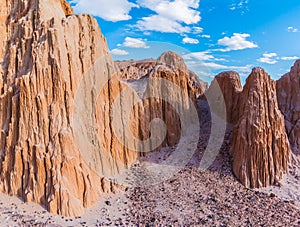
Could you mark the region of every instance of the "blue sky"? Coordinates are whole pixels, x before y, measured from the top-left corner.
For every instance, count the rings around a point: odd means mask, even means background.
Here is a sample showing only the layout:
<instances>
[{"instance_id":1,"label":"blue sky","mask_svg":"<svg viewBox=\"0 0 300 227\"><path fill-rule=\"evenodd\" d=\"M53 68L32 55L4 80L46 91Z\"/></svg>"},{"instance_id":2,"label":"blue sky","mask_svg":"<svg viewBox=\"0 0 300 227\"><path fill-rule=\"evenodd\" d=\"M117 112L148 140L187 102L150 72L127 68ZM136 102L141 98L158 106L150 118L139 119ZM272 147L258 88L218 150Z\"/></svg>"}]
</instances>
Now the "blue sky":
<instances>
[{"instance_id":1,"label":"blue sky","mask_svg":"<svg viewBox=\"0 0 300 227\"><path fill-rule=\"evenodd\" d=\"M222 71L235 70L241 75L243 81L250 72L252 67L261 66L275 79L288 72L296 59L300 58L300 0L294 0L203 0L79 0L70 0L76 14L83 13L92 14L98 20L102 33L106 36L109 47L115 60L156 58L164 51L172 50L184 57L188 66L197 73L200 78L206 81L210 81L214 75Z\"/></svg>"}]
</instances>

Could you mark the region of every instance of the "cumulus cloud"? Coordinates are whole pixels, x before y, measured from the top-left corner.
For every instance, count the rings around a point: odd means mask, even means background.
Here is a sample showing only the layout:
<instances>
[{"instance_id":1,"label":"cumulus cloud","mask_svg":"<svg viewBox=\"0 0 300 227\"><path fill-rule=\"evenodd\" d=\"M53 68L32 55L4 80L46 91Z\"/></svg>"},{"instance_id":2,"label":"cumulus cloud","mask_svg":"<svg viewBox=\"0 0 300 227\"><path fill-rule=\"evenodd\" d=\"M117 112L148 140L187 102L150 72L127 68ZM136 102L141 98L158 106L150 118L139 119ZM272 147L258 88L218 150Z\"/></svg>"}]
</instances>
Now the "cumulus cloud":
<instances>
[{"instance_id":1,"label":"cumulus cloud","mask_svg":"<svg viewBox=\"0 0 300 227\"><path fill-rule=\"evenodd\" d=\"M186 33L190 32L190 28L188 26L184 26L179 23L179 22L162 17L158 15L154 15L149 17L144 17L140 20L138 21L136 27L143 31L149 30L147 31L154 31L166 33Z\"/></svg>"},{"instance_id":2,"label":"cumulus cloud","mask_svg":"<svg viewBox=\"0 0 300 227\"><path fill-rule=\"evenodd\" d=\"M75 13L87 13L101 18L105 20L114 22L128 20L132 18L129 14L130 10L135 7L139 7L138 5L128 1L129 0L113 0L109 1L105 0L89 1L91 0L72 0L71 3L75 5L73 6Z\"/></svg>"},{"instance_id":3,"label":"cumulus cloud","mask_svg":"<svg viewBox=\"0 0 300 227\"><path fill-rule=\"evenodd\" d=\"M259 58L258 61L262 63L271 64L275 64L279 61L277 61L278 57L277 58L277 53L271 52L273 53L265 53L264 52L263 57Z\"/></svg>"},{"instance_id":4,"label":"cumulus cloud","mask_svg":"<svg viewBox=\"0 0 300 227\"><path fill-rule=\"evenodd\" d=\"M280 60L288 61L300 59L299 58L298 56L285 56L280 58L282 59Z\"/></svg>"},{"instance_id":5,"label":"cumulus cloud","mask_svg":"<svg viewBox=\"0 0 300 227\"><path fill-rule=\"evenodd\" d=\"M193 52L185 55L182 57L186 60L190 60L194 58L200 61L214 60L216 58L212 55L211 55L209 51L203 51L201 52Z\"/></svg>"},{"instance_id":6,"label":"cumulus cloud","mask_svg":"<svg viewBox=\"0 0 300 227\"><path fill-rule=\"evenodd\" d=\"M149 46L147 46L145 41L146 41L145 39L137 38L126 37L124 42L123 45L124 47L135 48L149 48Z\"/></svg>"},{"instance_id":7,"label":"cumulus cloud","mask_svg":"<svg viewBox=\"0 0 300 227\"><path fill-rule=\"evenodd\" d=\"M112 50L111 49L111 54L121 56L127 55L130 54L126 51L121 49L116 48Z\"/></svg>"},{"instance_id":8,"label":"cumulus cloud","mask_svg":"<svg viewBox=\"0 0 300 227\"><path fill-rule=\"evenodd\" d=\"M151 10L157 14L151 15L143 18L137 22L137 26L141 31L149 30L161 32L174 33L180 33L191 32L191 28L185 25L197 24L201 19L200 12L196 10L199 6L200 0L176 0L172 1L168 0L138 0L137 3L142 7L147 8Z\"/></svg>"},{"instance_id":9,"label":"cumulus cloud","mask_svg":"<svg viewBox=\"0 0 300 227\"><path fill-rule=\"evenodd\" d=\"M184 37L182 41L182 43L187 44L199 44L199 40L197 39L186 37Z\"/></svg>"},{"instance_id":10,"label":"cumulus cloud","mask_svg":"<svg viewBox=\"0 0 300 227\"><path fill-rule=\"evenodd\" d=\"M187 61L187 65L191 68L196 69L201 71L205 71L210 70L208 71L223 70L232 70L237 71L240 73L247 73L251 72L251 68L254 66L249 64L244 66L236 66L220 64L213 61L206 61L202 62L192 61Z\"/></svg>"},{"instance_id":11,"label":"cumulus cloud","mask_svg":"<svg viewBox=\"0 0 300 227\"><path fill-rule=\"evenodd\" d=\"M204 66L212 70L234 70L240 72L249 73L251 71L252 65L240 66L230 66L216 63L212 62L205 62L207 63L203 63L203 67Z\"/></svg>"},{"instance_id":12,"label":"cumulus cloud","mask_svg":"<svg viewBox=\"0 0 300 227\"><path fill-rule=\"evenodd\" d=\"M288 32L294 32L292 33L299 32L298 28L295 28L291 26L290 26L287 28Z\"/></svg>"},{"instance_id":13,"label":"cumulus cloud","mask_svg":"<svg viewBox=\"0 0 300 227\"><path fill-rule=\"evenodd\" d=\"M246 40L246 39L250 37L250 34L240 33L233 33L233 36L229 37L227 37L227 36L223 38L218 40L218 44L227 47L224 49L219 49L219 51L225 52L235 50L240 50L252 48L256 48L259 46L254 43L250 41Z\"/></svg>"}]
</instances>

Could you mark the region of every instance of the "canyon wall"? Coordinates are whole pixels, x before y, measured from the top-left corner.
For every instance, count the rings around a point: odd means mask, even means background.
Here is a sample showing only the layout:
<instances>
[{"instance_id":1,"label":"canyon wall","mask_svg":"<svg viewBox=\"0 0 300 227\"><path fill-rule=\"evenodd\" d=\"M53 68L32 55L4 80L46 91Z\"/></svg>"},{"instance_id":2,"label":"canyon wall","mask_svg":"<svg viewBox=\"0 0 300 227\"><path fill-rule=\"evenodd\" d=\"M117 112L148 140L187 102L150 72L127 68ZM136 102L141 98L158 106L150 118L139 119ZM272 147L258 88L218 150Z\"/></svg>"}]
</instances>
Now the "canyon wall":
<instances>
[{"instance_id":1,"label":"canyon wall","mask_svg":"<svg viewBox=\"0 0 300 227\"><path fill-rule=\"evenodd\" d=\"M116 67L109 53L105 38L102 34L95 19L88 15L73 15L71 7L63 0L52 0L8 1L0 0L0 11L0 56L1 66L0 89L1 93L0 102L0 191L7 194L19 196L25 200L39 203L51 212L68 216L82 215L84 208L94 205L102 193L116 190L115 184L107 179L127 169L144 151L150 151L166 145L174 145L180 137L181 127L178 110L188 114L189 110L195 103L195 87L188 74L170 66L161 66L151 69L148 78L137 78L133 76L125 76L130 80L125 80ZM165 120L166 132L151 128L150 122L157 117ZM184 98L164 83L157 83L162 77L178 87L189 96ZM167 97L179 106L179 108L167 104L161 97ZM139 82L143 89L136 89ZM191 117L191 122L199 119ZM140 97L147 97L141 101Z\"/></svg>"},{"instance_id":2,"label":"canyon wall","mask_svg":"<svg viewBox=\"0 0 300 227\"><path fill-rule=\"evenodd\" d=\"M0 142L1 157L0 191L12 195L16 195L28 201L33 201L44 206L51 212L71 216L81 214L84 208L94 204L102 191L110 190L111 186L107 185L108 190L98 175L83 159L75 139L72 127L72 116L74 108L74 98L76 90L85 74L99 58L106 57L107 66L99 71L99 75L105 75L108 67L112 67L113 61L108 57L108 50L105 39L100 31L96 20L87 15L72 16L72 11L69 5L63 1L33 0L31 1L1 1L1 15L8 15L1 19L1 55L1 73L0 84L1 94L0 103L1 111L0 123L1 129Z\"/></svg>"}]
</instances>

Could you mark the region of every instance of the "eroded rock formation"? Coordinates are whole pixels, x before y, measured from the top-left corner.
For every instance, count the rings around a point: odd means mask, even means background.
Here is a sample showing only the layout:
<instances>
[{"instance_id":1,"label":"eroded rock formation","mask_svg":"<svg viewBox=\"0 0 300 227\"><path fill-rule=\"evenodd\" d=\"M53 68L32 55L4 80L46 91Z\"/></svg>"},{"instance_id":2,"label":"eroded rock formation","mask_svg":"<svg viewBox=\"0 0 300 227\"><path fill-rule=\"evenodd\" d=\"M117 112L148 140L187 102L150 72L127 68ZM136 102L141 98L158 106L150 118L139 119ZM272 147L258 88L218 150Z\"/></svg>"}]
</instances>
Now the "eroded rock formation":
<instances>
[{"instance_id":1,"label":"eroded rock formation","mask_svg":"<svg viewBox=\"0 0 300 227\"><path fill-rule=\"evenodd\" d=\"M233 71L226 71L228 72L223 72L217 75L212 82L212 83L207 92L211 94L212 95L223 95L223 97L215 97L211 100L213 100L216 102L224 101L225 102L226 110L226 114L227 122L232 124L236 124L239 118L239 96L242 90L242 87L238 73L237 73ZM211 105L218 106L222 106L221 103L214 103ZM216 92L217 87L221 92Z\"/></svg>"},{"instance_id":2,"label":"eroded rock formation","mask_svg":"<svg viewBox=\"0 0 300 227\"><path fill-rule=\"evenodd\" d=\"M154 68L157 64L157 61L154 59L147 59L149 60L131 61L120 61L116 62L120 70L120 78L125 79L140 79L145 76L149 74Z\"/></svg>"},{"instance_id":3,"label":"eroded rock formation","mask_svg":"<svg viewBox=\"0 0 300 227\"><path fill-rule=\"evenodd\" d=\"M72 16L72 11L68 3L58 0L46 0L36 1L1 1L1 36L0 44L1 74L0 83L1 93L0 104L1 108L0 115L1 137L0 141L1 159L0 191L12 195L17 195L28 201L32 201L43 205L51 212L71 216L81 214L84 208L94 204L102 191L110 191L113 187L108 183L106 187L102 180L94 170L90 168L82 156L77 144L72 127L74 104L74 97L84 75L100 57L106 57L106 65L112 65L113 61L108 56L108 50L105 39L100 31L96 20L87 15ZM102 68L98 75L105 75L109 66Z\"/></svg>"},{"instance_id":4,"label":"eroded rock formation","mask_svg":"<svg viewBox=\"0 0 300 227\"><path fill-rule=\"evenodd\" d=\"M185 111L189 110L191 104L182 98L170 88L161 83L156 85L157 78L164 78L179 86L185 93L190 95L191 101L196 99L189 74L179 73L169 67L158 67L152 70L152 74L145 79L134 76L127 76L131 81L121 81L109 52L105 38L101 33L96 20L88 15L74 15L68 3L63 0L2 1L0 7L1 12L0 21L0 59L1 64L0 91L0 124L1 128L0 143L0 191L11 195L15 195L44 206L51 212L69 216L82 215L84 208L95 204L101 193L114 191L116 186L105 178L113 176L130 166L140 155L145 146L155 149L151 141L142 142L150 136L149 122L154 118L162 116L168 130L165 135L157 133L158 140L164 145L175 144L180 135L180 122L174 109L154 95L161 93L170 98L174 98ZM137 91L138 96L133 92L136 87L132 82L132 77L139 80L133 82L142 83L142 90ZM149 98L139 103L139 98L148 93ZM133 136L122 137L130 128Z\"/></svg>"},{"instance_id":5,"label":"eroded rock formation","mask_svg":"<svg viewBox=\"0 0 300 227\"><path fill-rule=\"evenodd\" d=\"M169 51L164 53L156 60L127 61L117 62L122 80L125 83L135 90L135 91L143 100L141 104L135 108L136 113L142 113L134 115L140 119L132 124L132 128L141 128L138 130L132 130L136 132L135 136L144 139L150 136L149 122L153 119L158 118L162 119L165 123L169 133L167 133L166 138L162 144L163 145L174 146L180 137L180 132L181 128L180 123L180 113L190 109L191 102L197 109L196 98L199 92L201 94L206 90L205 83L192 77L190 72L184 62L183 58L177 54ZM159 130L152 134L159 138L162 137L163 132ZM190 100L188 100L179 93L189 94ZM177 104L175 106L170 105L167 100ZM198 121L197 115L195 119L191 119L191 121ZM157 79L160 81L159 84L155 84ZM170 84L165 83L167 80Z\"/></svg>"},{"instance_id":6,"label":"eroded rock formation","mask_svg":"<svg viewBox=\"0 0 300 227\"><path fill-rule=\"evenodd\" d=\"M276 85L277 89L277 95L278 103L279 107L285 118L285 125L291 146L291 147L296 154L300 154L300 60L297 60L291 70L291 71L278 80Z\"/></svg>"},{"instance_id":7,"label":"eroded rock formation","mask_svg":"<svg viewBox=\"0 0 300 227\"><path fill-rule=\"evenodd\" d=\"M253 188L264 187L272 184L276 184L285 172L287 172L290 155L290 148L284 126L284 119L278 107L276 93L276 84L264 70L260 68L254 68L247 80L239 99L239 108L240 114L238 122L233 131L232 140L233 172L242 183L247 187Z\"/></svg>"},{"instance_id":8,"label":"eroded rock formation","mask_svg":"<svg viewBox=\"0 0 300 227\"><path fill-rule=\"evenodd\" d=\"M183 58L177 54L171 51L167 51L162 54L157 60L153 59L149 59L136 61L122 61L116 62L120 72L120 78L131 81L141 79L150 75L155 71L157 71L158 66L164 66L168 69L173 71L177 75L184 75L182 80L186 80L191 88L193 88L195 94L198 97L206 91L208 87L208 83L203 81L193 72L188 69L185 63Z\"/></svg>"},{"instance_id":9,"label":"eroded rock formation","mask_svg":"<svg viewBox=\"0 0 300 227\"><path fill-rule=\"evenodd\" d=\"M290 156L290 148L284 126L284 119L278 107L276 92L276 84L264 70L260 68L254 68L246 81L244 88L242 88L239 75L235 72L224 72L217 75L208 91L212 93L213 85L217 83L224 96L224 101L226 105L227 118L227 122L234 126L231 141L231 151L233 158L233 171L236 176L246 187L253 188L265 187L271 184L276 184L287 170ZM214 100L221 100L218 97Z\"/></svg>"}]
</instances>

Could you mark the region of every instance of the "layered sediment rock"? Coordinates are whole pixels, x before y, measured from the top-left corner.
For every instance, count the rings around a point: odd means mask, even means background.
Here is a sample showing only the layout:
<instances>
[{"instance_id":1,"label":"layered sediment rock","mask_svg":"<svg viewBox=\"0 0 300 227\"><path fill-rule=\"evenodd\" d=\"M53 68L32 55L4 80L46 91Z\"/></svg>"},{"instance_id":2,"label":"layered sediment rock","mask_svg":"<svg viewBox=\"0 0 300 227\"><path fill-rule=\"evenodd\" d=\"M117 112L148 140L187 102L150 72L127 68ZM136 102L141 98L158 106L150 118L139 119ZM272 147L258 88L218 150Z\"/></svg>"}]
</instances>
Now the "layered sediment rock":
<instances>
[{"instance_id":1,"label":"layered sediment rock","mask_svg":"<svg viewBox=\"0 0 300 227\"><path fill-rule=\"evenodd\" d=\"M291 146L291 147L296 154L300 154L300 60L297 60L294 65L291 69L290 72L285 75L278 80L276 86L277 90L277 94L278 104L280 109L284 116L285 120L285 125Z\"/></svg>"},{"instance_id":2,"label":"layered sediment rock","mask_svg":"<svg viewBox=\"0 0 300 227\"><path fill-rule=\"evenodd\" d=\"M232 140L233 172L242 183L247 187L253 188L264 187L272 184L276 184L285 172L287 172L290 155L290 148L287 136L285 132L284 123L284 119L278 107L276 93L276 84L264 70L260 68L254 68L247 80L243 90L240 95L238 104L239 112L239 119L233 131Z\"/></svg>"}]
</instances>

